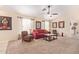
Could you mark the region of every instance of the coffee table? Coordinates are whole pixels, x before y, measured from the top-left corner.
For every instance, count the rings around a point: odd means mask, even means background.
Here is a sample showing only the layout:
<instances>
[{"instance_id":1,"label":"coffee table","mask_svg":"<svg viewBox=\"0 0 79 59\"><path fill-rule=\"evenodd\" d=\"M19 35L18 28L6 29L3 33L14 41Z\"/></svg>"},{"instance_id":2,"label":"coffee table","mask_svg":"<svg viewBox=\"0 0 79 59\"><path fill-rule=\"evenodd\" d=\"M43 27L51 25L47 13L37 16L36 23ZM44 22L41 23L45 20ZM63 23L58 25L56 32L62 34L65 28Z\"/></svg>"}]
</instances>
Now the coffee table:
<instances>
[{"instance_id":1,"label":"coffee table","mask_svg":"<svg viewBox=\"0 0 79 59\"><path fill-rule=\"evenodd\" d=\"M56 35L52 34L43 34L45 35L44 40L49 41L50 41L57 39L53 37Z\"/></svg>"}]
</instances>

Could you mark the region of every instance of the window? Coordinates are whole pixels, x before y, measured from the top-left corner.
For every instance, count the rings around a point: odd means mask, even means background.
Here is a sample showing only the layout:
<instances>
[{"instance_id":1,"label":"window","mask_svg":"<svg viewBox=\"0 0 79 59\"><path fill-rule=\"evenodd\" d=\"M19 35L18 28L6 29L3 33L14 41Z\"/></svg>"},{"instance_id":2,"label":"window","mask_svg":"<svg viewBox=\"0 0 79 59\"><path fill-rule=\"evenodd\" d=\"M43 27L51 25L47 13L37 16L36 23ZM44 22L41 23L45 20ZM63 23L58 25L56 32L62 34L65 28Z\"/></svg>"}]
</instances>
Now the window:
<instances>
[{"instance_id":1,"label":"window","mask_svg":"<svg viewBox=\"0 0 79 59\"><path fill-rule=\"evenodd\" d=\"M31 19L22 19L22 31L28 31L28 33L30 33L32 28L31 25L32 27L32 23Z\"/></svg>"},{"instance_id":2,"label":"window","mask_svg":"<svg viewBox=\"0 0 79 59\"><path fill-rule=\"evenodd\" d=\"M49 30L49 22L47 21L45 21L45 29L48 30Z\"/></svg>"}]
</instances>

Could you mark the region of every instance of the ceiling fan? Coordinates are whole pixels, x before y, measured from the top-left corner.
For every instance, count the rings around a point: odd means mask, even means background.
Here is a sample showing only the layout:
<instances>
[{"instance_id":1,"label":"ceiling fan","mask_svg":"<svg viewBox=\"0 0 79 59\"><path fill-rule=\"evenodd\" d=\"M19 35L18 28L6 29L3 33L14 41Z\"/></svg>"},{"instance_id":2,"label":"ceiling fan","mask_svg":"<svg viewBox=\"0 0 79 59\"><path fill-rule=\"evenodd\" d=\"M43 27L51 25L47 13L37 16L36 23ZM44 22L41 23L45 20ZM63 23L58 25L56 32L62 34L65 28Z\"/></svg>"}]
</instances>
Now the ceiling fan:
<instances>
[{"instance_id":1,"label":"ceiling fan","mask_svg":"<svg viewBox=\"0 0 79 59\"><path fill-rule=\"evenodd\" d=\"M49 19L53 17L54 15L58 15L58 13L52 11L52 6L50 5L48 5L47 8L43 8L42 10L44 13L42 14L47 15L49 15ZM53 13L52 14L52 12L53 12Z\"/></svg>"}]
</instances>

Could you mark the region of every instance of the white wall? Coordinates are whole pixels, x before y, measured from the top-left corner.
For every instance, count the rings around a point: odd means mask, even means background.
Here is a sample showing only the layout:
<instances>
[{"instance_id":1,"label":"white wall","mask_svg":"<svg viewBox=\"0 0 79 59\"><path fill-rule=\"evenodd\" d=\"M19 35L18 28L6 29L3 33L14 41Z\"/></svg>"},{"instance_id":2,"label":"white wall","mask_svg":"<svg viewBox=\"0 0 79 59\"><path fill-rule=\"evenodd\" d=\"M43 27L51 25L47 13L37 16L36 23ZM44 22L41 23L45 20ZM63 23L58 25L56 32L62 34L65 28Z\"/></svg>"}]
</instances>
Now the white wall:
<instances>
[{"instance_id":1,"label":"white wall","mask_svg":"<svg viewBox=\"0 0 79 59\"><path fill-rule=\"evenodd\" d=\"M58 17L57 18L52 20L52 22L56 22L54 21L58 22L61 21L65 21L65 28L61 29L62 28L55 28L53 29L57 29L59 33L64 32L64 35L68 37L72 37L73 35L73 30L71 30L71 28L74 22L77 22L78 24L77 28L77 32L79 32L79 6L72 6L74 5L71 6L67 5L69 6L65 5L67 6L63 5L65 6L61 5L63 6L55 6L55 8L53 12L57 12L58 13ZM71 26L70 24L71 22Z\"/></svg>"},{"instance_id":2,"label":"white wall","mask_svg":"<svg viewBox=\"0 0 79 59\"><path fill-rule=\"evenodd\" d=\"M0 30L0 53L5 53L6 52L7 44L8 46L8 41L13 40L17 40L18 39L19 29L20 31L20 27L19 18L18 20L17 16L21 16L15 12L15 13L11 10L7 10L6 8L2 8L1 6L0 11L0 16L7 16L12 17L12 30Z\"/></svg>"},{"instance_id":3,"label":"white wall","mask_svg":"<svg viewBox=\"0 0 79 59\"><path fill-rule=\"evenodd\" d=\"M17 14L11 13L7 11L3 10L0 10L0 16L7 16L12 17L12 30L0 30L0 40L13 40L17 39L19 27L17 26L19 26L17 16Z\"/></svg>"}]
</instances>

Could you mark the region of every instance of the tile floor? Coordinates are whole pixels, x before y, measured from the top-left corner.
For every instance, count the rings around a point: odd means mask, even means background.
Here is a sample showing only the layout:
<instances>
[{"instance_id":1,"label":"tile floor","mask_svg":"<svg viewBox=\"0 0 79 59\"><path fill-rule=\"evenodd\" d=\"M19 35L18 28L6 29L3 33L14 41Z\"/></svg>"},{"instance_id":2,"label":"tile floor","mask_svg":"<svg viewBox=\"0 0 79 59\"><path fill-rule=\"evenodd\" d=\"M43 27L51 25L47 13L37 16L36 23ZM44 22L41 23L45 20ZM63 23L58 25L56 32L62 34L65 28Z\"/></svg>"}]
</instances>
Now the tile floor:
<instances>
[{"instance_id":1,"label":"tile floor","mask_svg":"<svg viewBox=\"0 0 79 59\"><path fill-rule=\"evenodd\" d=\"M21 40L17 40L11 41L9 42L7 48L7 52L5 53L14 54L73 54L71 53L75 54L73 53L79 53L79 39L71 38L63 37L65 38L59 38L56 40L54 40L50 42L46 41L41 39L35 40L29 43L27 42L23 42L22 44Z\"/></svg>"}]
</instances>

